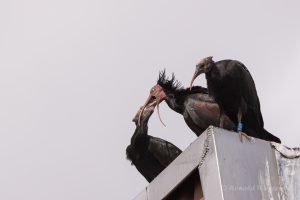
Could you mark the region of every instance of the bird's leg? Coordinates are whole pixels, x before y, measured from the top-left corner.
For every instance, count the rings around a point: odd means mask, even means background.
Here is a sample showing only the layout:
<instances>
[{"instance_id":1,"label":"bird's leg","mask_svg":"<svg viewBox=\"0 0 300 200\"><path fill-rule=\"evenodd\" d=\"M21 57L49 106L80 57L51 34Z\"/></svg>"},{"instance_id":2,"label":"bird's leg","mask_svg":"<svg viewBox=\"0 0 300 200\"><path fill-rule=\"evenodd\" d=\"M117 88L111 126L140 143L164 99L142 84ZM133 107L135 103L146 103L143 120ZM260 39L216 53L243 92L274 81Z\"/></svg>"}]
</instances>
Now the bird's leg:
<instances>
[{"instance_id":1,"label":"bird's leg","mask_svg":"<svg viewBox=\"0 0 300 200\"><path fill-rule=\"evenodd\" d=\"M219 123L219 127L222 128L224 127L225 115L223 111L224 110L220 108L220 112Z\"/></svg>"},{"instance_id":2,"label":"bird's leg","mask_svg":"<svg viewBox=\"0 0 300 200\"><path fill-rule=\"evenodd\" d=\"M237 129L239 136L240 141L242 142L243 140L243 136L245 137L250 141L251 141L251 137L249 137L246 133L242 132L243 128L243 125L241 121L242 119L242 112L240 107L238 111L238 117L237 115L238 119L238 122Z\"/></svg>"},{"instance_id":3,"label":"bird's leg","mask_svg":"<svg viewBox=\"0 0 300 200\"><path fill-rule=\"evenodd\" d=\"M220 126L219 124L220 128L222 128L224 127L225 116L223 113L220 117Z\"/></svg>"}]
</instances>

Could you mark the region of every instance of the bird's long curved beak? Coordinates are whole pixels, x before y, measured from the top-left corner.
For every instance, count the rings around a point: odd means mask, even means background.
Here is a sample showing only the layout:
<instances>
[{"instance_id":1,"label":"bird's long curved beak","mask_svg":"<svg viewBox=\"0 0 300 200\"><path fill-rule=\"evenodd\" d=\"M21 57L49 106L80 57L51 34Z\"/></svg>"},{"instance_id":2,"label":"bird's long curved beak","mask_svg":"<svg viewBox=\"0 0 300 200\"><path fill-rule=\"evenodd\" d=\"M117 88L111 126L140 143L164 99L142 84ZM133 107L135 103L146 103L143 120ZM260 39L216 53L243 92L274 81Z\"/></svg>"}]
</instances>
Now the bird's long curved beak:
<instances>
[{"instance_id":1,"label":"bird's long curved beak","mask_svg":"<svg viewBox=\"0 0 300 200\"><path fill-rule=\"evenodd\" d=\"M150 94L145 103L143 106L138 118L138 126L140 126L141 119L142 113L143 115L144 110L149 103L152 98L152 95Z\"/></svg>"},{"instance_id":2,"label":"bird's long curved beak","mask_svg":"<svg viewBox=\"0 0 300 200\"><path fill-rule=\"evenodd\" d=\"M140 126L141 119L141 115L142 116L144 111L148 104L151 104L155 102L156 106L157 104L157 109L160 122L165 126L166 126L164 122L163 122L161 117L160 114L159 105L161 102L162 101L166 98L166 94L162 91L159 95L154 96L150 94L145 103L139 115L138 122L138 126ZM153 100L154 97L154 102L150 100Z\"/></svg>"},{"instance_id":3,"label":"bird's long curved beak","mask_svg":"<svg viewBox=\"0 0 300 200\"><path fill-rule=\"evenodd\" d=\"M199 69L197 66L191 81L190 84L190 92L192 89L193 83L198 76L203 73L204 73L203 69Z\"/></svg>"},{"instance_id":4,"label":"bird's long curved beak","mask_svg":"<svg viewBox=\"0 0 300 200\"><path fill-rule=\"evenodd\" d=\"M189 88L191 92L193 84L194 81L197 77L198 76L196 72L195 72L191 80Z\"/></svg>"},{"instance_id":5,"label":"bird's long curved beak","mask_svg":"<svg viewBox=\"0 0 300 200\"><path fill-rule=\"evenodd\" d=\"M141 122L140 122L142 125L142 121L146 119L143 118L149 119L152 114L154 110L156 105L156 101L154 100L150 102L149 102L145 108L144 108L141 118L140 115L143 108L143 106L141 106L137 112L132 120L137 126L139 118L140 117Z\"/></svg>"},{"instance_id":6,"label":"bird's long curved beak","mask_svg":"<svg viewBox=\"0 0 300 200\"><path fill-rule=\"evenodd\" d=\"M161 101L161 99L156 99L157 107L158 114L160 122L166 127L165 123L162 121L160 114L159 105Z\"/></svg>"}]
</instances>

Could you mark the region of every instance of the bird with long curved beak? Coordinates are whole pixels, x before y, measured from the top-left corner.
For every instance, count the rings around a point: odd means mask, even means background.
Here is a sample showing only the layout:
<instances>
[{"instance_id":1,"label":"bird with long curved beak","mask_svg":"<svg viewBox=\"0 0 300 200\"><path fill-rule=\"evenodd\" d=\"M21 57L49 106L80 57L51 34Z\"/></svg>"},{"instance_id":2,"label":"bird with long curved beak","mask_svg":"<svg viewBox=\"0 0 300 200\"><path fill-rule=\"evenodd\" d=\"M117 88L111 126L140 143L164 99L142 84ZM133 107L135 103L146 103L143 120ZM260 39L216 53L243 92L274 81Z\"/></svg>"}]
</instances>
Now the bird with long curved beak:
<instances>
[{"instance_id":1,"label":"bird with long curved beak","mask_svg":"<svg viewBox=\"0 0 300 200\"><path fill-rule=\"evenodd\" d=\"M139 109L133 119L136 126L135 130L130 140L130 144L126 147L126 157L142 176L149 182L150 182L162 172L182 151L177 147L173 144L161 138L152 136L148 134L148 122L153 113L155 109L156 103L152 97L149 102L145 107L143 106ZM140 117L140 126L137 126L139 117ZM141 112L143 108L143 113Z\"/></svg>"},{"instance_id":2,"label":"bird with long curved beak","mask_svg":"<svg viewBox=\"0 0 300 200\"><path fill-rule=\"evenodd\" d=\"M226 115L236 124L236 130L239 134L240 140L244 136L249 139L248 135L254 137L270 141L274 141L280 143L280 139L270 133L264 129L264 123L260 108L260 102L257 93L254 81L249 71L244 64L239 61L230 59L218 61L217 62L213 61L212 57L206 57L198 63L192 79L190 83L190 89L191 89L194 81L200 74L204 73L207 81L208 91L209 95L214 99L220 108L219 121L219 126L223 128Z\"/></svg>"},{"instance_id":3,"label":"bird with long curved beak","mask_svg":"<svg viewBox=\"0 0 300 200\"><path fill-rule=\"evenodd\" d=\"M149 96L146 101L143 107L141 112L140 113L138 121L138 126L140 126L141 117L143 114L144 109L150 104L151 104L155 103L157 107L158 114L160 122L165 126L166 126L162 120L160 115L159 106L160 103L167 98L167 97L161 86L158 84L151 88Z\"/></svg>"},{"instance_id":4,"label":"bird with long curved beak","mask_svg":"<svg viewBox=\"0 0 300 200\"><path fill-rule=\"evenodd\" d=\"M210 63L212 63L212 58L214 57L210 56L212 57L208 57L200 60L200 61L196 66L196 68L193 76L190 83L190 90L192 89L193 83L195 80L200 74L209 72L212 66Z\"/></svg>"}]
</instances>

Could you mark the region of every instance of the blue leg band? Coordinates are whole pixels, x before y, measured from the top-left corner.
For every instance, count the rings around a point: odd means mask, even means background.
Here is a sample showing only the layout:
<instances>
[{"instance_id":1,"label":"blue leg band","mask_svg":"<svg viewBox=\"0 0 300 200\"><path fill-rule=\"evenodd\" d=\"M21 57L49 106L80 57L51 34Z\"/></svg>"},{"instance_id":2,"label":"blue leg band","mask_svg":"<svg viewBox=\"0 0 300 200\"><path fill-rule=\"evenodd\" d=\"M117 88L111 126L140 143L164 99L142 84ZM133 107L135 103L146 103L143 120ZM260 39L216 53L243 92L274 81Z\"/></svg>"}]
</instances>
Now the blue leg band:
<instances>
[{"instance_id":1,"label":"blue leg band","mask_svg":"<svg viewBox=\"0 0 300 200\"><path fill-rule=\"evenodd\" d=\"M237 126L237 131L240 132L243 130L243 124L242 123L238 123Z\"/></svg>"}]
</instances>

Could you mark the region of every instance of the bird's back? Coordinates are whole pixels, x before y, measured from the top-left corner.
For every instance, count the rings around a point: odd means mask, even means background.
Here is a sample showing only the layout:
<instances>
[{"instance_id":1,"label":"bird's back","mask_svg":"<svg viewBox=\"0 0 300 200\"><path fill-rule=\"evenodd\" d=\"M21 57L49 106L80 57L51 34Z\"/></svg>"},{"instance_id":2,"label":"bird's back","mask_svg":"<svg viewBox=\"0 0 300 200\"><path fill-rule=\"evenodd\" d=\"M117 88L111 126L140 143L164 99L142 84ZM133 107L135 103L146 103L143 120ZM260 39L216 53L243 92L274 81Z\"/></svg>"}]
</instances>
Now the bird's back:
<instances>
[{"instance_id":1,"label":"bird's back","mask_svg":"<svg viewBox=\"0 0 300 200\"><path fill-rule=\"evenodd\" d=\"M247 117L247 111L250 115L258 126L263 127L264 124L260 108L260 104L255 85L254 81L248 69L241 62L234 60L223 60L215 63L217 73L213 73L211 77L208 78L209 92L212 93L218 103L230 117L233 115L229 113L237 113L240 105L244 103L247 109L246 113L243 117ZM234 116L233 121L236 122L236 116Z\"/></svg>"},{"instance_id":2,"label":"bird's back","mask_svg":"<svg viewBox=\"0 0 300 200\"><path fill-rule=\"evenodd\" d=\"M192 94L187 97L185 101L185 107L183 115L186 123L196 134L198 136L211 125L218 126L219 124L219 113L220 113L218 104L207 94L199 93L195 93L197 94ZM227 116L225 120L225 126L223 127L229 130L233 130L234 128L234 124Z\"/></svg>"},{"instance_id":3,"label":"bird's back","mask_svg":"<svg viewBox=\"0 0 300 200\"><path fill-rule=\"evenodd\" d=\"M162 165L166 167L182 152L178 147L171 143L167 141L157 137L149 136L150 138L149 143L148 150Z\"/></svg>"},{"instance_id":4,"label":"bird's back","mask_svg":"<svg viewBox=\"0 0 300 200\"><path fill-rule=\"evenodd\" d=\"M140 173L148 182L150 182L166 167L159 162L157 160L153 155L153 154L148 151L145 151L141 156L136 159L130 160L132 163Z\"/></svg>"},{"instance_id":5,"label":"bird's back","mask_svg":"<svg viewBox=\"0 0 300 200\"><path fill-rule=\"evenodd\" d=\"M160 138L155 137L145 134L142 137L135 141L135 143L128 146L126 150L127 158L145 178L149 183L170 164L182 151L177 147L173 144Z\"/></svg>"},{"instance_id":6,"label":"bird's back","mask_svg":"<svg viewBox=\"0 0 300 200\"><path fill-rule=\"evenodd\" d=\"M247 108L249 113L251 112L251 114L252 115L248 116L256 120L257 125L263 128L264 126L263 118L261 112L260 103L257 92L256 88L255 83L249 71L246 67L246 66L239 62L240 61L235 61L237 62L240 69L242 75L241 80L243 80L241 83L241 90L243 90L242 94L247 104Z\"/></svg>"}]
</instances>

